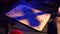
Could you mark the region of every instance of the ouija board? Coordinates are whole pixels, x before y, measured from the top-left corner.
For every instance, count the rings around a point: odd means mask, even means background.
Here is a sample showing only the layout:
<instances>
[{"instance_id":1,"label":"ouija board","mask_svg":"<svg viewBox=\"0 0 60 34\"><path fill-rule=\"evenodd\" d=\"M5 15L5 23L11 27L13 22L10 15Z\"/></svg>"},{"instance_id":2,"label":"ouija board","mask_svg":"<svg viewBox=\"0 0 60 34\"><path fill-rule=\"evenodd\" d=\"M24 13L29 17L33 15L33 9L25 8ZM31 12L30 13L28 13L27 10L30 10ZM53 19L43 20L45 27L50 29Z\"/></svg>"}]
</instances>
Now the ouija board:
<instances>
[{"instance_id":1,"label":"ouija board","mask_svg":"<svg viewBox=\"0 0 60 34\"><path fill-rule=\"evenodd\" d=\"M30 27L39 31L42 31L44 27L48 21L51 15L47 13L40 10L35 9L28 6L22 5L17 5L17 6L6 13L5 15L18 21L21 23L26 25Z\"/></svg>"}]
</instances>

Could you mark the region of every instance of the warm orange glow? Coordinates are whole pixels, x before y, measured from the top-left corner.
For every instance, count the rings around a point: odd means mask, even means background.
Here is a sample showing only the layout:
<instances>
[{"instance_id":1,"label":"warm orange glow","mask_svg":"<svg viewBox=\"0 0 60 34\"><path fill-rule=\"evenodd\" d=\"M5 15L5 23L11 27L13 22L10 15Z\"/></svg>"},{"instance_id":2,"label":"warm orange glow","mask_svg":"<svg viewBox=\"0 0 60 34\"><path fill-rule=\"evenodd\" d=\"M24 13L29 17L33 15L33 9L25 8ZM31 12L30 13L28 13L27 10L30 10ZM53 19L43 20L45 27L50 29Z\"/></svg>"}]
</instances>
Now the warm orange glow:
<instances>
[{"instance_id":1,"label":"warm orange glow","mask_svg":"<svg viewBox=\"0 0 60 34\"><path fill-rule=\"evenodd\" d=\"M21 19L23 20L18 20L18 21L23 23L27 25L30 25L28 23L30 22L26 19Z\"/></svg>"},{"instance_id":2,"label":"warm orange glow","mask_svg":"<svg viewBox=\"0 0 60 34\"><path fill-rule=\"evenodd\" d=\"M34 9L33 9L31 10L35 13L38 13L42 11Z\"/></svg>"},{"instance_id":3,"label":"warm orange glow","mask_svg":"<svg viewBox=\"0 0 60 34\"><path fill-rule=\"evenodd\" d=\"M59 6L58 13L60 16L60 8Z\"/></svg>"},{"instance_id":4,"label":"warm orange glow","mask_svg":"<svg viewBox=\"0 0 60 34\"><path fill-rule=\"evenodd\" d=\"M60 13L60 6L58 10Z\"/></svg>"}]
</instances>

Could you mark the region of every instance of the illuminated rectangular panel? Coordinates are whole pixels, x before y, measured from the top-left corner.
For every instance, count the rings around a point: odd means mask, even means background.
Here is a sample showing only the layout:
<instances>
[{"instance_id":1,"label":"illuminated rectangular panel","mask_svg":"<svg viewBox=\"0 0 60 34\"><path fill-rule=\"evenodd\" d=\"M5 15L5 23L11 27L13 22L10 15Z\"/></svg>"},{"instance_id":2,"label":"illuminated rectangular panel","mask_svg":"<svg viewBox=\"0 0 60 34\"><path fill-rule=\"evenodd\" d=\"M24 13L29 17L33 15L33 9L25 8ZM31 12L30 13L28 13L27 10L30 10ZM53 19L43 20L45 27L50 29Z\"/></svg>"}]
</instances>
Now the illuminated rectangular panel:
<instances>
[{"instance_id":1,"label":"illuminated rectangular panel","mask_svg":"<svg viewBox=\"0 0 60 34\"><path fill-rule=\"evenodd\" d=\"M39 31L42 31L44 27L48 21L50 17L50 14L45 13L40 10L37 10L27 6L23 5L19 5L17 6L8 12L6 13L6 17L7 16L16 20L19 21L19 22L24 24L35 29Z\"/></svg>"}]
</instances>

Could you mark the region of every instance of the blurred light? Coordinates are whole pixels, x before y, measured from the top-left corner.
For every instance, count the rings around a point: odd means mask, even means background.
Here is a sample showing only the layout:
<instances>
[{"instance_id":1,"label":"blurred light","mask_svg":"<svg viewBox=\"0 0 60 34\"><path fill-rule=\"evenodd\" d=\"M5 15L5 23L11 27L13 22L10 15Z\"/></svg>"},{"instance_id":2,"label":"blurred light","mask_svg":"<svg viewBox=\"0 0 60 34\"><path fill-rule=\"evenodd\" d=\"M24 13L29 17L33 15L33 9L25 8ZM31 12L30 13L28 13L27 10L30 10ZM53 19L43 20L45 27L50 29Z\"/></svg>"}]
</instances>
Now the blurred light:
<instances>
[{"instance_id":1,"label":"blurred light","mask_svg":"<svg viewBox=\"0 0 60 34\"><path fill-rule=\"evenodd\" d=\"M60 15L60 6L58 9L58 15Z\"/></svg>"},{"instance_id":2,"label":"blurred light","mask_svg":"<svg viewBox=\"0 0 60 34\"><path fill-rule=\"evenodd\" d=\"M19 30L13 30L9 33L12 34L23 34L23 32Z\"/></svg>"}]
</instances>

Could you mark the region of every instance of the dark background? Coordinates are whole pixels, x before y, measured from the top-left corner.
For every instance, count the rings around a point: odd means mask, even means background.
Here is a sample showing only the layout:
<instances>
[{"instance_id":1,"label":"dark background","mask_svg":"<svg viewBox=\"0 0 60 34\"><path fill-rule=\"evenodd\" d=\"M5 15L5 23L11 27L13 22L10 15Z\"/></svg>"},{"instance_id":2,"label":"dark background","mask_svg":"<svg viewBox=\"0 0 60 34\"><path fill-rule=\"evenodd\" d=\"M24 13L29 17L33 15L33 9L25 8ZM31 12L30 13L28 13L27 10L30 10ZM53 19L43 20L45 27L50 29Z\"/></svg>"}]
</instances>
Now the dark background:
<instances>
[{"instance_id":1,"label":"dark background","mask_svg":"<svg viewBox=\"0 0 60 34\"><path fill-rule=\"evenodd\" d=\"M26 0L26 3L32 2L36 4L36 3L39 3L39 1L42 2L40 3L42 5L41 6L38 4L39 6L34 6L34 7L32 6L34 8L39 10L42 10L46 12L51 14L51 19L53 19L52 21L48 22L48 25L45 26L49 26L46 28L48 30L48 34L57 34L57 28L56 28L56 23L54 23L55 17L57 16L58 8L59 7L59 0L49 0L51 2L46 4L44 3L45 0ZM22 3L22 2L19 2L19 0L8 0L8 1L5 1L5 0L0 0L0 28L2 28L5 29L7 32L8 30L6 30L6 29L8 29L8 26L6 25L10 24L13 25L18 22L8 17L4 14L9 11L8 10L10 10L10 8L13 8L14 6L16 6L15 4L17 4L17 3ZM42 8L40 8L42 6ZM36 1L38 1L36 2ZM54 14L54 13L56 13ZM55 16L53 17L53 16ZM43 8L44 8L44 9ZM21 25L20 26L21 26ZM23 25L22 25L23 26ZM24 28L24 27L23 27ZM28 28L29 29L29 28ZM32 32L33 33L33 32ZM46 34L46 33L45 34Z\"/></svg>"}]
</instances>

